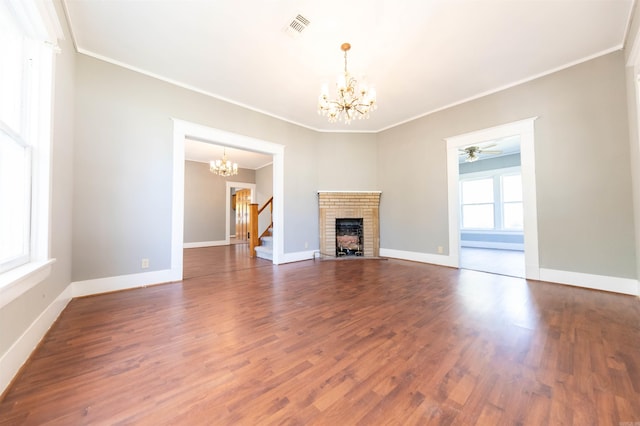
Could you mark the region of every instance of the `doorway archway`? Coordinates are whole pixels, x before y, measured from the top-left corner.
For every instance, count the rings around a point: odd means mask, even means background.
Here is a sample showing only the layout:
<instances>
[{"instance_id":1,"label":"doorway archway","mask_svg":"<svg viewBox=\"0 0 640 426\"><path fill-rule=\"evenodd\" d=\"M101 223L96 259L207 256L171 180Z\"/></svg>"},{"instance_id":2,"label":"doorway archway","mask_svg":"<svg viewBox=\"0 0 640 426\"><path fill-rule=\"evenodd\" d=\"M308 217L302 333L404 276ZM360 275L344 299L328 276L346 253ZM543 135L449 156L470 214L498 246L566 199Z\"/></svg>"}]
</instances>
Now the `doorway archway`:
<instances>
[{"instance_id":1,"label":"doorway archway","mask_svg":"<svg viewBox=\"0 0 640 426\"><path fill-rule=\"evenodd\" d=\"M452 266L459 267L460 227L459 203L460 198L458 181L459 171L458 159L459 155L458 148L515 135L520 135L521 167L523 192L524 222L525 272L525 278L539 280L540 274L538 247L537 207L536 196L534 134L534 122L537 117L531 118L498 126L447 138L447 162L449 206L449 254Z\"/></svg>"},{"instance_id":2,"label":"doorway archway","mask_svg":"<svg viewBox=\"0 0 640 426\"><path fill-rule=\"evenodd\" d=\"M271 142L221 130L173 118L173 178L171 252L171 280L177 281L182 280L183 270L183 248L184 232L183 228L184 214L184 142L187 137L195 139L224 145L236 148L268 154L273 156L273 220L274 224L273 241L273 263L278 264L282 262L284 253L283 246L283 234L284 154L284 146Z\"/></svg>"}]
</instances>

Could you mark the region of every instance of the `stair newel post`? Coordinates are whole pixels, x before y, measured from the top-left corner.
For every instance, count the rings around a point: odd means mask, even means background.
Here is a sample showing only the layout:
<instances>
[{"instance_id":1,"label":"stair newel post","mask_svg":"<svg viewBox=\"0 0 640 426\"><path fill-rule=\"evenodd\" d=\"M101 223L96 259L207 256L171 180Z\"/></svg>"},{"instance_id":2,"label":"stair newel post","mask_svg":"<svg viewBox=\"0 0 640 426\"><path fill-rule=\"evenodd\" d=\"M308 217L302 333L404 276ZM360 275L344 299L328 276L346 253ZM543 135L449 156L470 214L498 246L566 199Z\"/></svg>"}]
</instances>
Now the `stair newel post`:
<instances>
[{"instance_id":1,"label":"stair newel post","mask_svg":"<svg viewBox=\"0 0 640 426\"><path fill-rule=\"evenodd\" d=\"M250 206L250 256L255 258L256 254L255 247L259 245L258 222L258 204L253 202Z\"/></svg>"}]
</instances>

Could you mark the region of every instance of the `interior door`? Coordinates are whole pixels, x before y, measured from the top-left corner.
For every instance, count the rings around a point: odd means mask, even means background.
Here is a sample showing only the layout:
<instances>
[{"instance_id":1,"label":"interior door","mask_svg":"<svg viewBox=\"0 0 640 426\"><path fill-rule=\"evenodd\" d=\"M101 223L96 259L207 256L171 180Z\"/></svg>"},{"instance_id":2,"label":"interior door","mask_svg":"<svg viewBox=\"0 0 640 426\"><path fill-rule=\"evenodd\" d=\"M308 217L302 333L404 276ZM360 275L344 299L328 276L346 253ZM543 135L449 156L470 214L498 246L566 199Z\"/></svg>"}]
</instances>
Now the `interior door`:
<instances>
[{"instance_id":1,"label":"interior door","mask_svg":"<svg viewBox=\"0 0 640 426\"><path fill-rule=\"evenodd\" d=\"M236 238L239 240L248 241L250 226L250 216L251 190L249 189L240 189L235 193L236 197Z\"/></svg>"}]
</instances>

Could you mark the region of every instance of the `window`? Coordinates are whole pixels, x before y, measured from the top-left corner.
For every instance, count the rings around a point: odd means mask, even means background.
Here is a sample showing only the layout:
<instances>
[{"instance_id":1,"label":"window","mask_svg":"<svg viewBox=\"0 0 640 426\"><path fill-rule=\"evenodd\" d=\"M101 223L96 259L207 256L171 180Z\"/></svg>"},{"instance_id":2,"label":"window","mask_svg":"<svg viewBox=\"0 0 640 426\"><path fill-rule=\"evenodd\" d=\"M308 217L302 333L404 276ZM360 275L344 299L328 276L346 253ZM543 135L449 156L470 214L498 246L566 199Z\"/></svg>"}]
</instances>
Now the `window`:
<instances>
[{"instance_id":1,"label":"window","mask_svg":"<svg viewBox=\"0 0 640 426\"><path fill-rule=\"evenodd\" d=\"M493 179L478 179L476 180L470 180L462 182L462 227L467 228L490 229L494 228L494 202Z\"/></svg>"},{"instance_id":2,"label":"window","mask_svg":"<svg viewBox=\"0 0 640 426\"><path fill-rule=\"evenodd\" d=\"M29 147L22 144L20 140L16 140L3 131L0 135L0 202L3 207L0 211L0 234L2 238L0 246L0 272L28 262L30 253L30 204L31 196L30 173L30 156Z\"/></svg>"},{"instance_id":3,"label":"window","mask_svg":"<svg viewBox=\"0 0 640 426\"><path fill-rule=\"evenodd\" d=\"M490 230L523 231L523 223L522 182L520 172L511 168L471 174L468 178L462 175L460 183L461 189L461 228L468 230Z\"/></svg>"},{"instance_id":4,"label":"window","mask_svg":"<svg viewBox=\"0 0 640 426\"><path fill-rule=\"evenodd\" d=\"M501 176L502 184L502 208L503 212L502 216L503 220L503 229L514 230L523 230L523 225L522 180L520 174L515 174L511 175L505 175Z\"/></svg>"},{"instance_id":5,"label":"window","mask_svg":"<svg viewBox=\"0 0 640 426\"><path fill-rule=\"evenodd\" d=\"M0 67L0 274L33 262L48 261L49 167L51 100L53 55L56 36L50 37L49 27L58 24L50 10L43 16L35 2L27 0L10 0L0 2L0 47L2 54ZM0 279L0 289L8 283Z\"/></svg>"}]
</instances>

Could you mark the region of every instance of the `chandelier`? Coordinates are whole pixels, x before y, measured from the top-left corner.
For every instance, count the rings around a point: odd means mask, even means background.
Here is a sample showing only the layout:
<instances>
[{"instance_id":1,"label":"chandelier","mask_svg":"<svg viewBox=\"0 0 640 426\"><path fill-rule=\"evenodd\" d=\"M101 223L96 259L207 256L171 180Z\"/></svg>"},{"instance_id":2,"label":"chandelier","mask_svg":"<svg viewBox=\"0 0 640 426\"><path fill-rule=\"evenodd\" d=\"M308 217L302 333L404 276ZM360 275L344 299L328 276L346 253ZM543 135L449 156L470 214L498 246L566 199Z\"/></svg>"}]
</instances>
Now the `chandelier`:
<instances>
[{"instance_id":1,"label":"chandelier","mask_svg":"<svg viewBox=\"0 0 640 426\"><path fill-rule=\"evenodd\" d=\"M210 161L210 171L215 174L225 177L239 174L238 173L238 167L237 163L233 163L227 159L226 153L226 149L223 149L223 156L221 160Z\"/></svg>"},{"instance_id":2,"label":"chandelier","mask_svg":"<svg viewBox=\"0 0 640 426\"><path fill-rule=\"evenodd\" d=\"M365 85L358 86L358 81L347 72L347 52L352 46L348 43L342 43L341 48L344 53L344 74L338 77L336 86L338 91L336 99L329 99L328 88L326 84L323 87L319 98L318 109L318 113L328 117L328 122L344 121L347 125L355 118L361 119L369 117L369 112L377 108L375 88L369 88Z\"/></svg>"}]
</instances>

